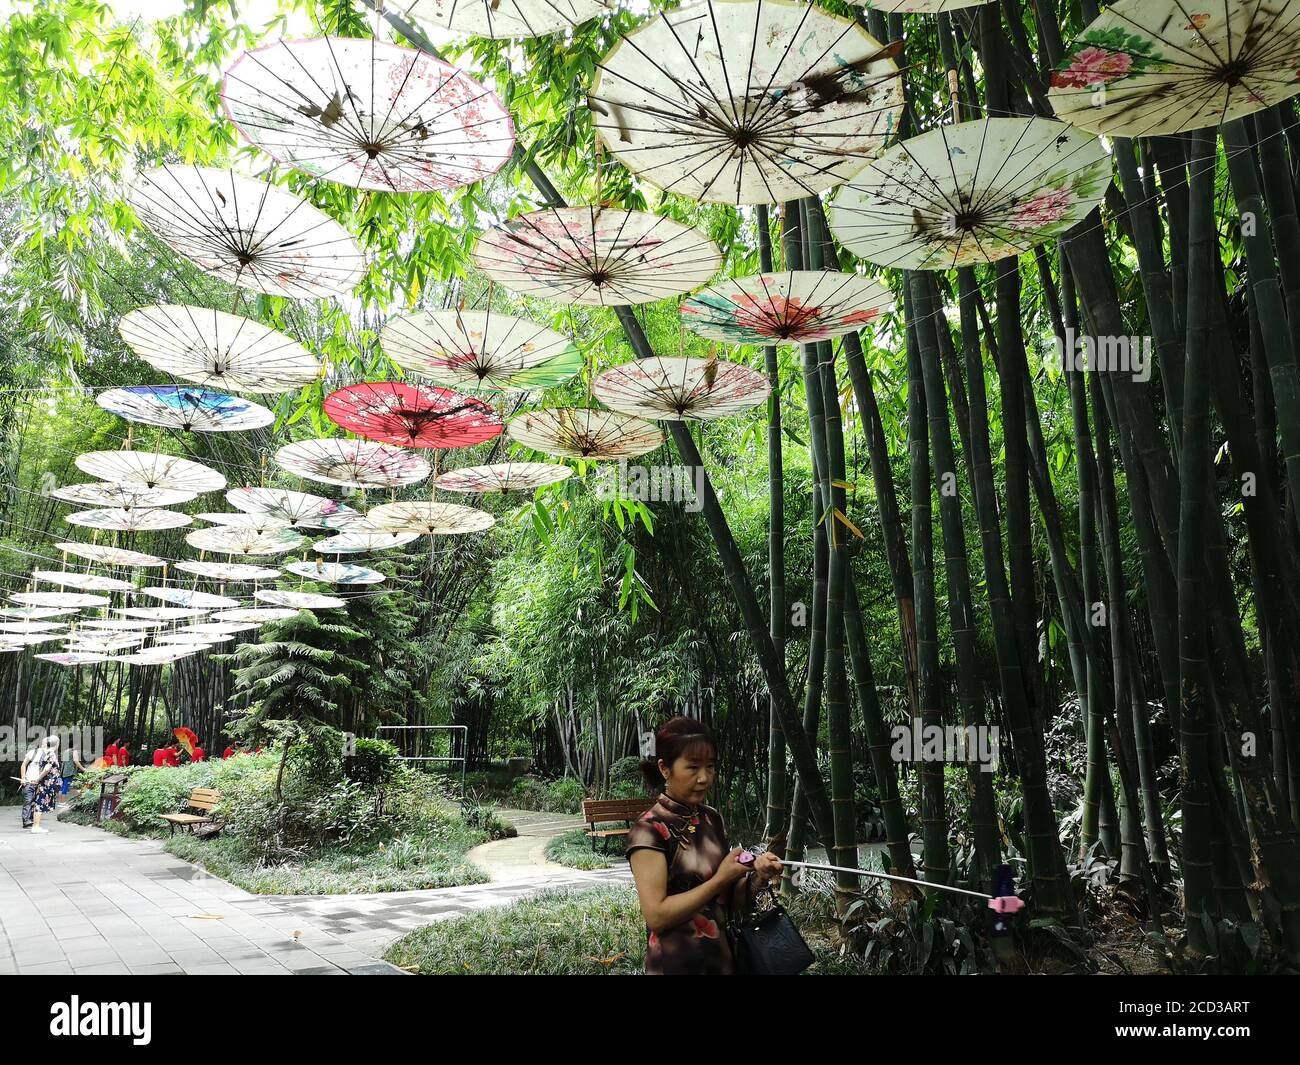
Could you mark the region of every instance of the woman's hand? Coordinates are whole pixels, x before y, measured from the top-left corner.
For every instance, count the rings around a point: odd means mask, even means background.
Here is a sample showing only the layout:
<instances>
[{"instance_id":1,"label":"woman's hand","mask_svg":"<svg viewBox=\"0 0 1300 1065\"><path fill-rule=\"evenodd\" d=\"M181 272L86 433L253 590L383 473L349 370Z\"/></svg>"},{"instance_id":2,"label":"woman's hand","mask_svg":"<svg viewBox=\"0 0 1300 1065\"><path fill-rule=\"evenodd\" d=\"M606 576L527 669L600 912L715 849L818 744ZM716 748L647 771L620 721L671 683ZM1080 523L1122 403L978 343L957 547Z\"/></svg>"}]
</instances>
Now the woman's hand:
<instances>
[{"instance_id":1,"label":"woman's hand","mask_svg":"<svg viewBox=\"0 0 1300 1065\"><path fill-rule=\"evenodd\" d=\"M770 852L764 852L756 857L752 867L759 887L764 886L780 877L783 867L781 860L774 854Z\"/></svg>"},{"instance_id":2,"label":"woman's hand","mask_svg":"<svg viewBox=\"0 0 1300 1065\"><path fill-rule=\"evenodd\" d=\"M749 865L738 862L737 857L743 850L739 847L734 847L722 861L714 875L714 879L720 887L725 888L744 878L750 869Z\"/></svg>"}]
</instances>

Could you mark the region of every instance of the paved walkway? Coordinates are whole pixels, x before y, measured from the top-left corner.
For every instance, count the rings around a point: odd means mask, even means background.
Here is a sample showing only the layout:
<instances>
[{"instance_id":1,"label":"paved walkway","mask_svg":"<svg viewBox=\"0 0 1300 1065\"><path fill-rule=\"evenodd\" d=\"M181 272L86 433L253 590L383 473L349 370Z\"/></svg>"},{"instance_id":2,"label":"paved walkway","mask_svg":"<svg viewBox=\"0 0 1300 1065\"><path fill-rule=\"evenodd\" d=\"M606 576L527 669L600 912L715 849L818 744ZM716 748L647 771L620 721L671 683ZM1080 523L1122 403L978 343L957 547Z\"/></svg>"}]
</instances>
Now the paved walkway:
<instances>
[{"instance_id":1,"label":"paved walkway","mask_svg":"<svg viewBox=\"0 0 1300 1065\"><path fill-rule=\"evenodd\" d=\"M82 973L87 974L401 974L380 957L390 943L417 927L514 900L546 888L631 882L627 866L585 873L545 861L546 840L582 823L577 817L505 810L499 812L518 827L520 836L476 847L468 856L493 878L489 884L421 891L325 896L258 896L247 892L165 852L160 841L130 839L71 823L54 824L46 836L22 832L15 807L11 816L0 816L0 974Z\"/></svg>"}]
</instances>

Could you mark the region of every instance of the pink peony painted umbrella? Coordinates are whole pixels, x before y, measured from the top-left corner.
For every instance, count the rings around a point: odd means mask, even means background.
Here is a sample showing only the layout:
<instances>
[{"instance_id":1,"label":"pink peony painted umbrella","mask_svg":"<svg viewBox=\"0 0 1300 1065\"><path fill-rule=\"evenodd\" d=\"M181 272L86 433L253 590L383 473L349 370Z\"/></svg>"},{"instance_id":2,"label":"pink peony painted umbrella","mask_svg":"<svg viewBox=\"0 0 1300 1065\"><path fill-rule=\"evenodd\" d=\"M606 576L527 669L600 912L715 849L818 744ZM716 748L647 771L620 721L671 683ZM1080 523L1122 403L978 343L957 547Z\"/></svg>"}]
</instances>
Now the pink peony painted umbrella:
<instances>
[{"instance_id":1,"label":"pink peony painted umbrella","mask_svg":"<svg viewBox=\"0 0 1300 1065\"><path fill-rule=\"evenodd\" d=\"M508 438L514 442L557 457L593 460L612 460L633 458L654 450L663 444L663 432L647 421L614 412L582 408L551 408L524 413L510 420L506 431Z\"/></svg>"},{"instance_id":2,"label":"pink peony painted umbrella","mask_svg":"<svg viewBox=\"0 0 1300 1065\"><path fill-rule=\"evenodd\" d=\"M401 533L415 533L422 536L457 535L486 530L495 524L496 520L493 514L472 507L440 502L395 502L377 506L367 513L367 522L380 530Z\"/></svg>"},{"instance_id":3,"label":"pink peony painted umbrella","mask_svg":"<svg viewBox=\"0 0 1300 1065\"><path fill-rule=\"evenodd\" d=\"M336 221L287 190L225 170L193 166L166 166L142 174L128 197L141 221L176 252L192 260L205 272L236 285L273 295L305 299L349 295L363 272L363 256L354 241Z\"/></svg>"},{"instance_id":4,"label":"pink peony painted umbrella","mask_svg":"<svg viewBox=\"0 0 1300 1065\"><path fill-rule=\"evenodd\" d=\"M341 428L372 440L403 447L420 448L450 448L470 446L500 435L503 425L495 411L484 402L446 389L395 382L359 383L337 390L325 398L323 406L325 414Z\"/></svg>"},{"instance_id":5,"label":"pink peony painted umbrella","mask_svg":"<svg viewBox=\"0 0 1300 1065\"><path fill-rule=\"evenodd\" d=\"M832 271L799 271L754 275L714 285L683 302L680 309L681 320L688 329L700 335L729 343L750 345L811 342L828 339L862 328L893 307L893 295L883 285L857 274Z\"/></svg>"},{"instance_id":6,"label":"pink peony painted umbrella","mask_svg":"<svg viewBox=\"0 0 1300 1065\"><path fill-rule=\"evenodd\" d=\"M444 473L435 482L435 487L442 490L465 493L503 493L511 491L529 491L567 479L573 472L572 467L551 463L519 462L505 462L494 464L461 468Z\"/></svg>"},{"instance_id":7,"label":"pink peony painted umbrella","mask_svg":"<svg viewBox=\"0 0 1300 1065\"><path fill-rule=\"evenodd\" d=\"M122 450L85 453L78 456L74 462L82 472L112 484L131 485L188 492L200 494L225 488L226 478L215 470L200 463L170 455L156 453Z\"/></svg>"},{"instance_id":8,"label":"pink peony painted umbrella","mask_svg":"<svg viewBox=\"0 0 1300 1065\"><path fill-rule=\"evenodd\" d=\"M899 143L838 193L829 212L830 228L845 247L859 257L884 267L921 270L946 270L1016 256L1071 229L1100 203L1110 182L1110 161L1097 138L1046 118L990 118L942 127Z\"/></svg>"},{"instance_id":9,"label":"pink peony painted umbrella","mask_svg":"<svg viewBox=\"0 0 1300 1065\"><path fill-rule=\"evenodd\" d=\"M291 528L338 528L361 519L362 515L354 509L329 498L301 492L267 488L237 488L228 492L226 497L230 505L250 515L263 515L280 520Z\"/></svg>"},{"instance_id":10,"label":"pink peony painted umbrella","mask_svg":"<svg viewBox=\"0 0 1300 1065\"><path fill-rule=\"evenodd\" d=\"M154 488L132 484L87 483L67 485L50 492L51 498L85 507L124 509L166 507L191 501L196 497L196 492Z\"/></svg>"},{"instance_id":11,"label":"pink peony painted umbrella","mask_svg":"<svg viewBox=\"0 0 1300 1065\"><path fill-rule=\"evenodd\" d=\"M372 38L284 40L243 53L226 71L221 94L227 115L244 136L274 158L316 177L359 188L394 192L445 191L483 180L498 171L510 158L515 143L510 115L496 94L459 69L432 56Z\"/></svg>"},{"instance_id":12,"label":"pink peony painted umbrella","mask_svg":"<svg viewBox=\"0 0 1300 1065\"><path fill-rule=\"evenodd\" d=\"M689 292L708 282L722 261L718 247L698 230L658 215L590 206L566 208L547 208L513 218L480 238L474 256L480 271L512 291L567 303L608 306L641 304Z\"/></svg>"},{"instance_id":13,"label":"pink peony painted umbrella","mask_svg":"<svg viewBox=\"0 0 1300 1065\"><path fill-rule=\"evenodd\" d=\"M418 22L446 28L467 36L496 39L537 37L571 30L610 8L604 0L399 0L398 7L404 9L408 17Z\"/></svg>"},{"instance_id":14,"label":"pink peony painted umbrella","mask_svg":"<svg viewBox=\"0 0 1300 1065\"><path fill-rule=\"evenodd\" d=\"M169 510L153 509L120 510L106 509L97 509L70 514L65 517L66 522L85 527L128 532L151 531L184 527L193 521L189 515Z\"/></svg>"},{"instance_id":15,"label":"pink peony painted umbrella","mask_svg":"<svg viewBox=\"0 0 1300 1065\"><path fill-rule=\"evenodd\" d=\"M602 372L593 383L593 395L608 407L623 414L652 419L679 420L710 420L741 412L764 402L770 392L770 384L764 375L740 364L716 359L653 357L630 362Z\"/></svg>"},{"instance_id":16,"label":"pink peony painted umbrella","mask_svg":"<svg viewBox=\"0 0 1300 1065\"><path fill-rule=\"evenodd\" d=\"M387 487L394 488L421 482L433 472L429 464L417 455L386 444L361 440L333 439L312 439L287 445L276 451L275 460L283 469L307 479L353 488Z\"/></svg>"},{"instance_id":17,"label":"pink peony painted umbrella","mask_svg":"<svg viewBox=\"0 0 1300 1065\"><path fill-rule=\"evenodd\" d=\"M493 390L522 390L559 384L582 368L582 357L567 338L552 330L521 318L485 311L424 311L390 320L379 337L384 351L393 362L438 384Z\"/></svg>"},{"instance_id":18,"label":"pink peony painted umbrella","mask_svg":"<svg viewBox=\"0 0 1300 1065\"><path fill-rule=\"evenodd\" d=\"M218 310L184 305L159 305L140 308L125 315L119 322L119 333L138 355L158 371L207 388L270 393L290 391L312 383L322 371L316 359L296 340L250 319Z\"/></svg>"},{"instance_id":19,"label":"pink peony painted umbrella","mask_svg":"<svg viewBox=\"0 0 1300 1065\"><path fill-rule=\"evenodd\" d=\"M701 201L733 204L768 204L814 195L852 178L895 132L904 102L901 74L893 59L899 47L883 45L853 21L792 0L707 0L665 11L624 36L601 62L588 99L598 136L624 165L656 187Z\"/></svg>"}]
</instances>

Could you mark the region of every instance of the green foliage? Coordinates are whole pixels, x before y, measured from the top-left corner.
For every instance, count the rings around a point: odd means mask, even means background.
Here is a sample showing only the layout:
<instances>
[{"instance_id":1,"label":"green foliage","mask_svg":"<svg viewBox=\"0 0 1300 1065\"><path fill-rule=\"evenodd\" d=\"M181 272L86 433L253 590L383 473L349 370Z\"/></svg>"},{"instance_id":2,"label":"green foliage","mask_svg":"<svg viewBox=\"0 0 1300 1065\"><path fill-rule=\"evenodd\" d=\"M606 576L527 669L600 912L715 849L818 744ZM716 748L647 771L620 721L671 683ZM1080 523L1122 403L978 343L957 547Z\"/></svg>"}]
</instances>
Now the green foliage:
<instances>
[{"instance_id":1,"label":"green foliage","mask_svg":"<svg viewBox=\"0 0 1300 1065\"><path fill-rule=\"evenodd\" d=\"M595 870L619 867L625 864L622 854L621 844L618 840L608 841L608 853L602 850L602 841L597 841L594 851L591 841L585 834L585 829L579 828L555 836L546 844L545 855L548 860L565 866L582 870Z\"/></svg>"},{"instance_id":2,"label":"green foliage","mask_svg":"<svg viewBox=\"0 0 1300 1065\"><path fill-rule=\"evenodd\" d=\"M574 814L581 812L581 805L586 793L582 783L572 778L562 778L552 781L546 781L533 776L523 776L515 782L509 796L510 804L519 809Z\"/></svg>"},{"instance_id":3,"label":"green foliage","mask_svg":"<svg viewBox=\"0 0 1300 1065\"><path fill-rule=\"evenodd\" d=\"M344 760L344 769L349 779L368 789L378 789L390 782L397 774L401 764L398 750L390 741L356 738L353 753Z\"/></svg>"}]
</instances>

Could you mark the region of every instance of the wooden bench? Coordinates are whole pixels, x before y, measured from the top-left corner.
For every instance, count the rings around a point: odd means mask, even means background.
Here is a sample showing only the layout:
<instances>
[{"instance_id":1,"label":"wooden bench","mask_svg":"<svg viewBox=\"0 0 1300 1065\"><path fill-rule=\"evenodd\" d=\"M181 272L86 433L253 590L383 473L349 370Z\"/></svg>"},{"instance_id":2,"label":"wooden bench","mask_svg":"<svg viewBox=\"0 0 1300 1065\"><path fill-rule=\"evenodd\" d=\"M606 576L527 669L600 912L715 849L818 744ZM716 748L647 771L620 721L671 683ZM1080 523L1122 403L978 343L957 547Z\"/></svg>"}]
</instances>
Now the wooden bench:
<instances>
[{"instance_id":1,"label":"wooden bench","mask_svg":"<svg viewBox=\"0 0 1300 1065\"><path fill-rule=\"evenodd\" d=\"M637 819L654 804L655 799L648 798L596 800L584 800L582 806L583 817L589 826L585 834L591 839L593 852L595 852L597 839L602 840L602 849L607 852L608 840L613 837L626 836L630 830L631 822ZM624 821L624 828L598 829L599 824Z\"/></svg>"},{"instance_id":2,"label":"wooden bench","mask_svg":"<svg viewBox=\"0 0 1300 1065\"><path fill-rule=\"evenodd\" d=\"M197 826L212 824L210 813L219 801L220 795L218 791L208 788L195 788L191 794L187 804L187 809L205 811L201 814L185 812L158 815L169 824L170 834L173 835L177 826L187 828L192 834Z\"/></svg>"}]
</instances>

